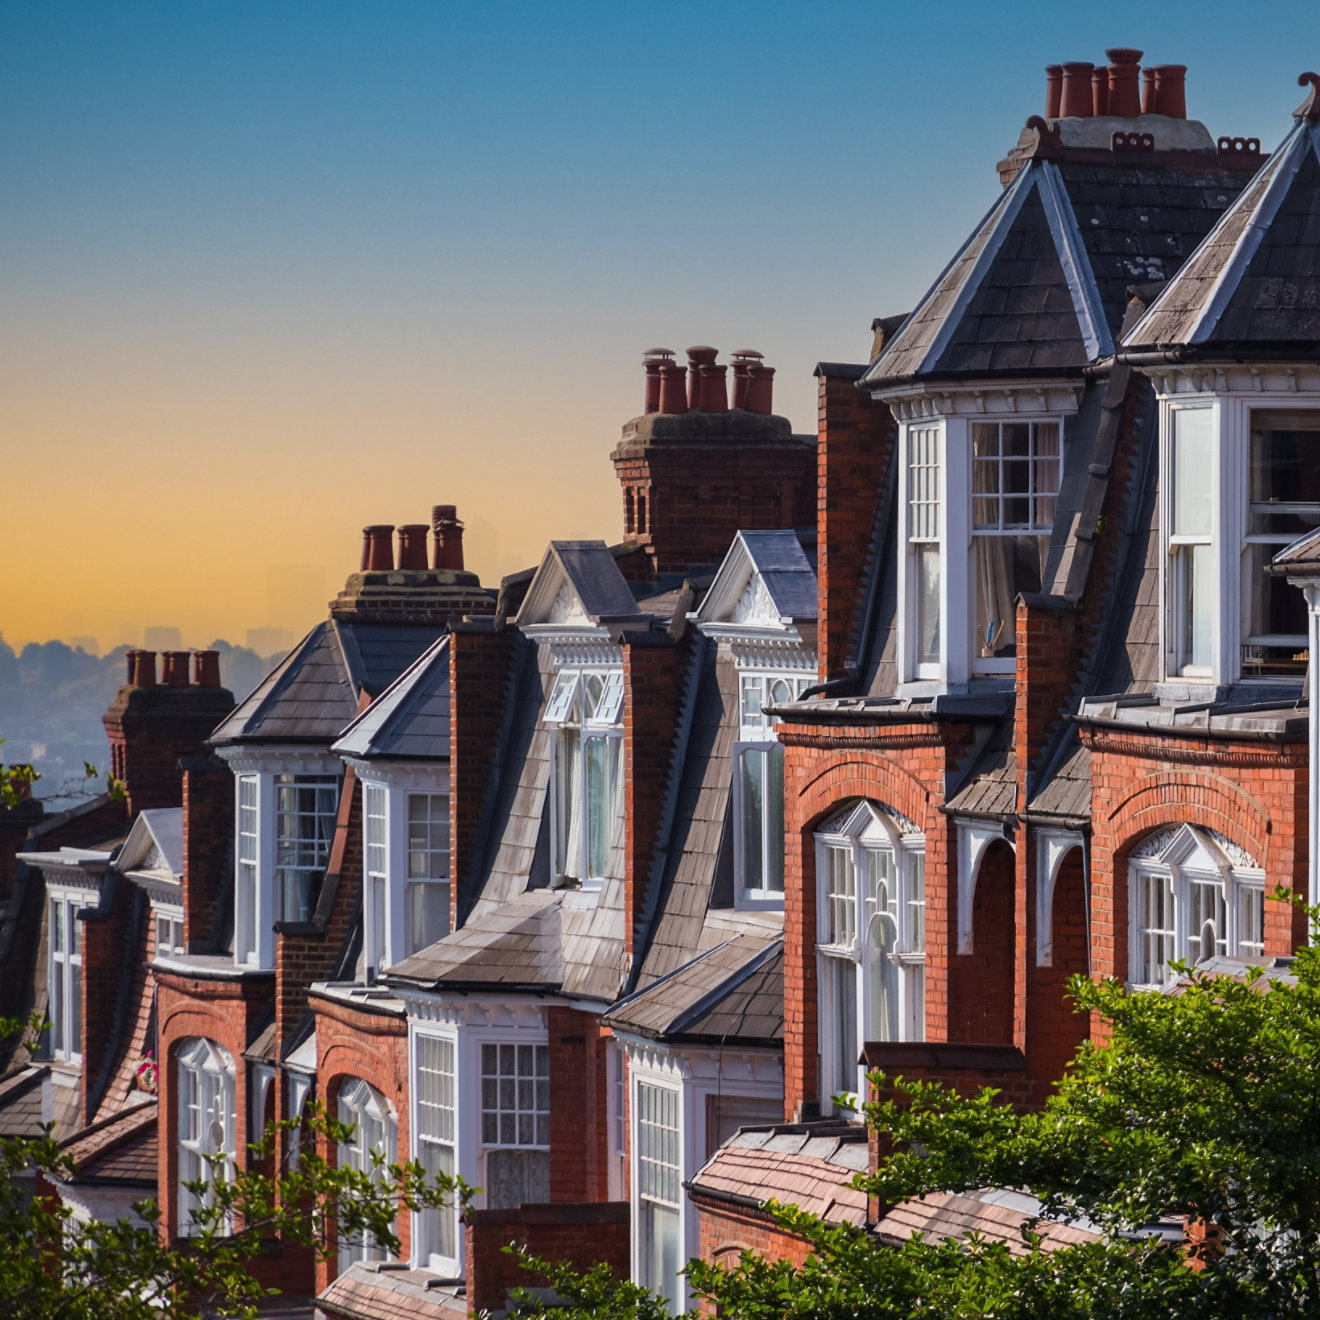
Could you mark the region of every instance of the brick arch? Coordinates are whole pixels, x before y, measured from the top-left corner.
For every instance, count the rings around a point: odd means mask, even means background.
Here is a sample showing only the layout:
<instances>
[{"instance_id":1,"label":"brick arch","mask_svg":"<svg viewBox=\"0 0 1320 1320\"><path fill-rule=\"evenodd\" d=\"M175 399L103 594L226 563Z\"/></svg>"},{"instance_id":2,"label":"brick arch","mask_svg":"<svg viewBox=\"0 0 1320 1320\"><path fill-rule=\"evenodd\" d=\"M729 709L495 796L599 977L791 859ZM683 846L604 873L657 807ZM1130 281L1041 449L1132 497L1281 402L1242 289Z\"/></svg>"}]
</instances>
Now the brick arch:
<instances>
[{"instance_id":1,"label":"brick arch","mask_svg":"<svg viewBox=\"0 0 1320 1320\"><path fill-rule=\"evenodd\" d=\"M242 1019L193 1001L179 1001L170 1007L159 1023L158 1039L166 1044L172 1058L181 1040L202 1037L224 1046L234 1058L237 1069L248 1042L244 1037Z\"/></svg>"},{"instance_id":2,"label":"brick arch","mask_svg":"<svg viewBox=\"0 0 1320 1320\"><path fill-rule=\"evenodd\" d=\"M1014 1041L1016 921L1016 861L1013 848L1005 839L996 839L988 845L981 857L972 902L972 940L970 953L952 955L949 960L949 1040L956 1041L1008 1045Z\"/></svg>"},{"instance_id":3,"label":"brick arch","mask_svg":"<svg viewBox=\"0 0 1320 1320\"><path fill-rule=\"evenodd\" d=\"M927 828L930 794L923 784L895 761L882 754L834 762L799 787L797 817L804 831L813 831L822 819L849 800L868 799L883 807L889 807L911 820L924 832Z\"/></svg>"},{"instance_id":4,"label":"brick arch","mask_svg":"<svg viewBox=\"0 0 1320 1320\"><path fill-rule=\"evenodd\" d=\"M1270 867L1268 855L1272 832L1269 814L1261 802L1235 782L1216 774L1168 771L1151 774L1138 782L1107 814L1114 863L1125 862L1128 854L1142 839L1158 829L1185 824L1198 825L1219 832L1245 848L1262 867Z\"/></svg>"},{"instance_id":5,"label":"brick arch","mask_svg":"<svg viewBox=\"0 0 1320 1320\"><path fill-rule=\"evenodd\" d=\"M328 1110L333 1113L332 1106L337 1100L339 1088L345 1081L354 1080L364 1081L383 1097L393 1110L395 1119L402 1129L408 1101L406 1091L394 1082L384 1083L384 1079L370 1067L361 1067L362 1055L349 1058L337 1059L333 1067L323 1061L321 1074L322 1082L322 1099ZM337 1046L327 1053L326 1058L348 1054L347 1047Z\"/></svg>"}]
</instances>

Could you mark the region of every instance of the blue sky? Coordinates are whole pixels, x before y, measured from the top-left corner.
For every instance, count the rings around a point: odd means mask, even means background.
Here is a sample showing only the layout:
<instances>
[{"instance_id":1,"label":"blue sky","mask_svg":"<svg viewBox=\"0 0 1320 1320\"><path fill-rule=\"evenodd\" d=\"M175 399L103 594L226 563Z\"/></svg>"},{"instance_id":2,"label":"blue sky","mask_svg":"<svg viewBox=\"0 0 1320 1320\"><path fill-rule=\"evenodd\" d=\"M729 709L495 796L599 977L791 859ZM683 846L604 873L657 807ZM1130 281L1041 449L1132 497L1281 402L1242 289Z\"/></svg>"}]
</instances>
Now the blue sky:
<instances>
[{"instance_id":1,"label":"blue sky","mask_svg":"<svg viewBox=\"0 0 1320 1320\"><path fill-rule=\"evenodd\" d=\"M1260 135L1268 149L1286 132L1301 69L1320 67L1320 10L1314 5L821 4L280 2L6 3L0 10L0 446L23 453L0 500L10 534L42 537L51 505L31 496L54 480L67 507L151 508L118 535L145 570L134 581L55 552L43 582L0 588L0 627L13 637L112 632L121 618L233 633L267 622L264 583L273 563L322 564L330 590L353 567L361 524L424 519L430 502L459 502L478 566L488 578L535 560L550 535L618 537L621 509L607 453L641 400L640 351L654 344L760 348L778 369L777 402L801 431L814 426L813 363L864 356L872 316L908 310L998 190L994 166L1044 100L1045 63L1102 59L1106 45L1137 45L1150 63L1187 63L1188 110L1215 134ZM157 559L160 541L184 542L205 524L224 547L201 584Z\"/></svg>"}]
</instances>

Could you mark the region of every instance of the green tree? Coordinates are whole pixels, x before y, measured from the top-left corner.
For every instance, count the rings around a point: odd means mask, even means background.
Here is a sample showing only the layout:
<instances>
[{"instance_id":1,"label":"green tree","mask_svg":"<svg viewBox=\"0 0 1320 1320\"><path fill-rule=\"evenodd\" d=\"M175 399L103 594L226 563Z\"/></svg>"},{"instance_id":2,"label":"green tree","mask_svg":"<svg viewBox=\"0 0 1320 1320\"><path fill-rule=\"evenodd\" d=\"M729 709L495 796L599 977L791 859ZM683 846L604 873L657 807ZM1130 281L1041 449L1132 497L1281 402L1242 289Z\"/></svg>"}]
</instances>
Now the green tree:
<instances>
[{"instance_id":1,"label":"green tree","mask_svg":"<svg viewBox=\"0 0 1320 1320\"><path fill-rule=\"evenodd\" d=\"M276 1132L301 1126L303 1138L296 1166L282 1169L277 1180L254 1171L227 1169L222 1158L212 1159L209 1180L188 1186L208 1190L208 1206L195 1212L195 1233L175 1242L161 1236L159 1207L150 1199L134 1204L141 1222L85 1223L74 1218L57 1195L31 1193L32 1175L60 1176L73 1166L47 1132L0 1140L0 1318L22 1320L195 1320L217 1314L240 1319L255 1316L255 1303L268 1293L249 1274L247 1265L275 1235L289 1245L311 1247L323 1258L332 1250L331 1225L337 1221L341 1235L368 1232L386 1249L398 1252L396 1226L398 1213L446 1203L466 1204L469 1193L459 1180L443 1175L428 1176L418 1163L389 1163L378 1154L370 1171L334 1167L317 1151L323 1139L333 1143L351 1139L352 1129L330 1118L321 1106L313 1106L304 1126L288 1121L270 1126L260 1147L253 1147L254 1162L270 1152ZM0 1019L0 1036L23 1030L23 1024Z\"/></svg>"},{"instance_id":2,"label":"green tree","mask_svg":"<svg viewBox=\"0 0 1320 1320\"><path fill-rule=\"evenodd\" d=\"M1049 1250L1026 1224L1021 1254L978 1238L886 1246L861 1229L828 1226L794 1209L770 1206L781 1224L810 1242L814 1255L801 1267L748 1255L731 1271L694 1261L688 1271L694 1290L732 1320L933 1317L1033 1320L1094 1320L1320 1317L1320 955L1309 947L1298 952L1289 981L1269 980L1254 969L1241 981L1189 971L1178 994L1126 993L1118 983L1073 980L1075 1005L1104 1024L1107 1044L1085 1044L1042 1112L1015 1114L990 1088L968 1099L938 1085L874 1075L883 1100L865 1105L867 1123L891 1138L894 1152L857 1183L889 1204L931 1193L998 1187L1029 1189L1042 1201L1041 1218L1086 1221L1098 1239ZM582 1280L539 1261L569 1305L558 1320L611 1310L615 1316L651 1314L635 1288L615 1289L600 1270ZM1164 1240L1150 1230L1154 1220L1172 1215L1207 1228L1193 1245ZM524 1294L523 1311L549 1315L549 1307Z\"/></svg>"}]
</instances>

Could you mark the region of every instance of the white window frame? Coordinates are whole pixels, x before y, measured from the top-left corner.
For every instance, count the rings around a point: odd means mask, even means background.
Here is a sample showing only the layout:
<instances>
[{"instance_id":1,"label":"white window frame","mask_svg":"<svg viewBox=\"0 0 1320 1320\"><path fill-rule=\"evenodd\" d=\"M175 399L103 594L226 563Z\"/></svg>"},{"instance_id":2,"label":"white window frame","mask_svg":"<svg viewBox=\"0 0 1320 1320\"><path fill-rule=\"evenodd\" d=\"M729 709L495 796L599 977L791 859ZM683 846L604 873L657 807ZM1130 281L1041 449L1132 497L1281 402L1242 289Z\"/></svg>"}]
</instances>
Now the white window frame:
<instances>
[{"instance_id":1,"label":"white window frame","mask_svg":"<svg viewBox=\"0 0 1320 1320\"><path fill-rule=\"evenodd\" d=\"M1016 657L980 656L981 642L976 627L978 582L976 549L978 538L1049 538L1052 534L1062 478L1064 421L1061 416L1047 414L973 418L969 427L967 454L969 467L970 533L968 580L968 604L972 650L971 673L984 675L1015 674ZM1024 424L1031 428L1030 456L1026 463L1033 484L1027 492L1004 492L1003 488L996 494L977 494L976 489L976 464L994 461L976 458L974 450L976 428L981 425L997 426L1000 431L1000 453L997 457L997 466L1002 477L1006 462L1002 449L1003 427ZM1035 483L1041 460L1036 451L1036 434L1040 426L1052 426L1056 429L1058 449L1053 457L1056 464L1056 480L1052 491L1037 490ZM1003 502L1010 498L1027 498L1031 504L1032 519L1029 526L1003 525ZM999 506L998 526L978 526L976 518L977 500L993 499ZM1048 505L1048 521L1042 521L1037 515L1046 501ZM1008 462L1019 462L1011 457Z\"/></svg>"},{"instance_id":2,"label":"white window frame","mask_svg":"<svg viewBox=\"0 0 1320 1320\"><path fill-rule=\"evenodd\" d=\"M274 967L273 892L268 877L272 874L275 854L273 775L242 772L235 777L235 961L240 965L268 968Z\"/></svg>"},{"instance_id":3,"label":"white window frame","mask_svg":"<svg viewBox=\"0 0 1320 1320\"><path fill-rule=\"evenodd\" d=\"M48 888L46 894L48 961L47 975L50 1054L55 1058L71 1063L81 1063L82 1004L81 999L83 930L77 912L88 903L90 895L83 891Z\"/></svg>"},{"instance_id":4,"label":"white window frame","mask_svg":"<svg viewBox=\"0 0 1320 1320\"><path fill-rule=\"evenodd\" d=\"M474 1080L476 1084L476 1107L478 1147L477 1158L485 1206L490 1207L489 1159L492 1153L503 1151L527 1151L545 1154L548 1174L550 1143L550 1055L548 1034L525 1031L473 1035L471 1043ZM487 1072L486 1050L497 1051L496 1067L502 1070L505 1051L511 1051L515 1057L517 1071L512 1076L515 1089L515 1107L510 1113L497 1094L495 1109L490 1109L487 1082L492 1080L499 1089L509 1074ZM521 1071L523 1050L531 1050L532 1073L526 1075ZM530 1139L524 1138L521 1120L525 1116L529 1121ZM509 1116L513 1121L513 1138L506 1136L505 1120ZM491 1137L488 1122L492 1117L496 1124L495 1136Z\"/></svg>"},{"instance_id":5,"label":"white window frame","mask_svg":"<svg viewBox=\"0 0 1320 1320\"><path fill-rule=\"evenodd\" d=\"M684 1158L688 1139L683 1086L645 1073L637 1073L631 1077L630 1093L631 1107L633 1213L637 1222L633 1236L633 1274L638 1282L664 1295L665 1281L658 1278L665 1262L652 1260L655 1235L645 1232L647 1204L653 1204L660 1213L672 1214L677 1248L673 1271L675 1296L668 1298L671 1314L678 1315L685 1306L685 1281L678 1273L688 1261L686 1199L682 1184L690 1161ZM671 1140L673 1160L673 1200L647 1194L644 1164L650 1162L651 1145L644 1139L642 1129L646 1116L657 1105L672 1105L674 1121Z\"/></svg>"},{"instance_id":6,"label":"white window frame","mask_svg":"<svg viewBox=\"0 0 1320 1320\"><path fill-rule=\"evenodd\" d=\"M314 909L317 877L324 874L333 845L342 779L337 774L276 774L274 781L275 868L272 874L273 898L276 921L309 921ZM280 859L281 825L287 817L298 823L298 828L293 835L295 860L282 864ZM284 910L283 898L286 887L301 889L305 884L307 897L306 913L292 913ZM292 810L283 809L280 801L283 790L292 790L295 794L314 793L315 804L311 812L304 811L297 802ZM325 837L308 837L303 827L307 821L322 822L321 826L313 831L314 836L324 829ZM303 859L303 849L312 849L311 863ZM329 798L329 810L323 810L322 794Z\"/></svg>"},{"instance_id":7,"label":"white window frame","mask_svg":"<svg viewBox=\"0 0 1320 1320\"><path fill-rule=\"evenodd\" d=\"M607 1049L607 1113L609 1161L608 1168L608 1194L611 1201L625 1200L628 1150L628 1113L627 1109L628 1077L627 1051L622 1043L614 1042Z\"/></svg>"},{"instance_id":8,"label":"white window frame","mask_svg":"<svg viewBox=\"0 0 1320 1320\"><path fill-rule=\"evenodd\" d=\"M339 1143L338 1158L340 1167L347 1167L370 1176L375 1184L385 1184L387 1166L394 1162L397 1145L397 1120L393 1110L383 1095L361 1078L347 1077L340 1082L336 1098L338 1121L354 1127L352 1141ZM364 1231L359 1240L350 1242L341 1231L339 1241L339 1269L341 1273L358 1261L392 1259L391 1254L378 1244L369 1232Z\"/></svg>"},{"instance_id":9,"label":"white window frame","mask_svg":"<svg viewBox=\"0 0 1320 1320\"><path fill-rule=\"evenodd\" d=\"M428 1169L443 1168L447 1151L450 1174L471 1176L461 1156L467 1107L460 1102L460 1090L463 1072L460 1062L459 1038L457 1033L413 1030L410 1044L410 1122L412 1157ZM461 1278L464 1271L464 1235L457 1207L453 1203L413 1213L411 1227L412 1254L414 1267L433 1271L446 1278ZM423 1112L423 1088L420 1078L420 1055L433 1046L422 1042L433 1042L442 1063L447 1049L450 1067L448 1088L450 1104L446 1106L443 1080L437 1108L440 1128L445 1127L447 1111L448 1132L430 1133ZM428 1250L433 1236L437 1231L433 1217L447 1217L447 1234L454 1249L452 1255Z\"/></svg>"},{"instance_id":10,"label":"white window frame","mask_svg":"<svg viewBox=\"0 0 1320 1320\"><path fill-rule=\"evenodd\" d=\"M733 747L733 844L735 883L735 907L748 910L761 909L782 910L784 902L784 845L773 846L770 811L762 810L759 821L760 834L761 882L753 886L744 883L749 866L746 828L748 823L744 766L747 756L762 756L762 785L767 781L770 755L782 755L782 746L773 735L780 720L764 713L766 706L780 700L796 700L813 679L799 671L739 668L740 733ZM784 684L784 696L773 695L773 688Z\"/></svg>"},{"instance_id":11,"label":"white window frame","mask_svg":"<svg viewBox=\"0 0 1320 1320\"><path fill-rule=\"evenodd\" d=\"M1167 886L1171 897L1172 923L1163 927L1173 947L1170 961L1198 962L1207 954L1191 945L1195 939L1199 947L1199 933L1191 930L1192 890L1197 885L1216 885L1221 893L1225 927L1214 951L1236 957L1259 958L1263 964L1264 919L1263 914L1265 879L1263 869L1243 857L1235 861L1207 831L1191 826L1163 831L1129 860L1129 988L1135 990L1157 990L1177 977L1168 971L1162 980L1146 978L1145 946L1152 929L1145 924L1142 897L1143 884L1160 883ZM1245 903L1260 904L1259 931L1261 948L1242 951L1249 929L1242 916Z\"/></svg>"},{"instance_id":12,"label":"white window frame","mask_svg":"<svg viewBox=\"0 0 1320 1320\"><path fill-rule=\"evenodd\" d=\"M958 673L956 663L950 668L950 658L958 655L957 639L949 637L950 562L949 546L950 476L948 457L952 444L944 419L924 418L902 424L900 439L900 485L903 513L903 550L899 562L900 618L902 622L901 679L908 681L934 680L965 681L966 673ZM938 619L939 643L937 659L923 659L918 651L920 631L920 579L917 567L918 546L936 546L940 568ZM927 475L917 479L912 465L917 435L929 433L933 444L936 461L919 465ZM930 509L930 516L918 518L917 507Z\"/></svg>"},{"instance_id":13,"label":"white window frame","mask_svg":"<svg viewBox=\"0 0 1320 1320\"><path fill-rule=\"evenodd\" d=\"M402 942L399 948L401 957L409 956L427 945L428 941L415 939L414 893L420 889L443 891L445 914L444 931L436 938L442 938L452 927L453 913L450 865L452 846L450 835L450 800L447 792L422 791L406 791L402 794L404 842L405 846L401 903ZM424 849L414 848L413 805L421 799L428 802L427 845ZM437 825L436 811L441 813L444 824L444 847L433 847L431 836ZM414 860L422 853L429 859L427 876L414 874ZM436 865L435 858L443 858L442 863ZM434 868L440 874L430 874Z\"/></svg>"},{"instance_id":14,"label":"white window frame","mask_svg":"<svg viewBox=\"0 0 1320 1320\"><path fill-rule=\"evenodd\" d=\"M200 1198L184 1185L205 1178L212 1172L227 1181L233 1177L237 1145L235 1133L235 1065L227 1050L209 1039L198 1037L181 1042L176 1051L176 1093L178 1101L178 1205L177 1230L180 1236L189 1237L197 1230L191 1218L194 1207L207 1205L210 1198L204 1193ZM209 1166L207 1156L224 1156L219 1165ZM196 1108L189 1104L190 1089L195 1088ZM199 1131L193 1131L195 1113ZM208 1120L208 1112L218 1115Z\"/></svg>"},{"instance_id":15,"label":"white window frame","mask_svg":"<svg viewBox=\"0 0 1320 1320\"><path fill-rule=\"evenodd\" d=\"M363 807L364 884L363 889L363 956L365 976L368 982L374 981L382 970L393 962L390 935L390 791L385 785L365 781L362 785Z\"/></svg>"},{"instance_id":16,"label":"white window frame","mask_svg":"<svg viewBox=\"0 0 1320 1320\"><path fill-rule=\"evenodd\" d=\"M577 825L577 876L572 877L583 891L599 891L605 876L591 874L590 823L587 816L588 757L586 750L589 740L608 739L607 755L618 767L618 781L613 787L614 817L603 824L608 830L605 846L606 856L612 851L614 838L622 823L624 774L622 738L623 670L621 666L564 666L558 670L542 721L556 731L551 743L551 861L557 872L562 857L567 866L567 854L574 827L567 825L569 839L565 839L565 780L571 772L565 763L562 743L566 733L576 731L579 741L576 793L569 799L581 809L583 819ZM596 714L582 715L580 703L594 679L601 684Z\"/></svg>"},{"instance_id":17,"label":"white window frame","mask_svg":"<svg viewBox=\"0 0 1320 1320\"><path fill-rule=\"evenodd\" d=\"M157 957L179 957L187 954L187 946L184 937L184 913L182 908L153 901L151 905L155 930L155 949ZM161 943L164 935L165 942Z\"/></svg>"},{"instance_id":18,"label":"white window frame","mask_svg":"<svg viewBox=\"0 0 1320 1320\"><path fill-rule=\"evenodd\" d=\"M925 836L902 830L892 815L876 805L866 801L816 835L818 998L822 1113L835 1112L836 1081L850 1075L854 1085L842 1089L865 1099L865 1066L856 1061L865 1042L876 1039L867 1016L871 1002L869 921L880 913L868 913L868 854L891 857L895 892L891 896L889 919L894 922L893 950L883 956L897 968L895 1013L898 1041L925 1040L925 972L927 961L925 930ZM852 976L852 1019L856 1036L856 1054L851 1061L839 1057L834 981ZM831 895L829 870L831 853L851 858L853 882L851 895L841 900ZM831 918L831 903L842 917L842 931L837 931ZM848 986L838 987L846 995Z\"/></svg>"}]
</instances>

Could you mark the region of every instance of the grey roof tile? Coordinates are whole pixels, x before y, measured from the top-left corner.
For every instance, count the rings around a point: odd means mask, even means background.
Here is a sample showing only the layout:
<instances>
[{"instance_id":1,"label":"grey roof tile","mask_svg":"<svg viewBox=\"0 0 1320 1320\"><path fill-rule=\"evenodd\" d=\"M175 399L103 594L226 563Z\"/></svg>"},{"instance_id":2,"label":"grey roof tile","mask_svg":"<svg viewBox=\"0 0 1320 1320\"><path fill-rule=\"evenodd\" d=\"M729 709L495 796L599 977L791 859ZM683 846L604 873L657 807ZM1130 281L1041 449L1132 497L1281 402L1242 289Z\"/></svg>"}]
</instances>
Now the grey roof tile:
<instances>
[{"instance_id":1,"label":"grey roof tile","mask_svg":"<svg viewBox=\"0 0 1320 1320\"><path fill-rule=\"evenodd\" d=\"M341 755L368 760L378 757L415 760L447 760L449 755L449 668L448 637L442 637L427 648L411 666L350 724L333 749Z\"/></svg>"}]
</instances>

